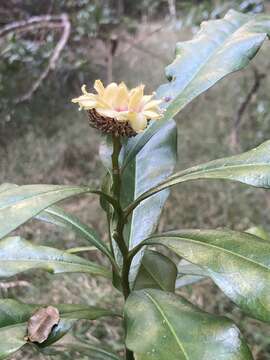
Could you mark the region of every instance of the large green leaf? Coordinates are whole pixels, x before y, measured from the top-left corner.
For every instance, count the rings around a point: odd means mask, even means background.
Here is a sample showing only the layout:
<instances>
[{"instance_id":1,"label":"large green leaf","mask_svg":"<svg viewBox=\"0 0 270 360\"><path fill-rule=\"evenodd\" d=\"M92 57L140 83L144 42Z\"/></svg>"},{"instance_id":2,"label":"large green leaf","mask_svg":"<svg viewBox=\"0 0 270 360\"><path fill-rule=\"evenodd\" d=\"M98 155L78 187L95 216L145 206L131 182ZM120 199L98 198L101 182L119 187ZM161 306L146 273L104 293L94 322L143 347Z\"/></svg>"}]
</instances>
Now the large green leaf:
<instances>
[{"instance_id":1,"label":"large green leaf","mask_svg":"<svg viewBox=\"0 0 270 360\"><path fill-rule=\"evenodd\" d=\"M208 276L207 272L205 271L200 267L196 265L192 264L184 259L182 259L179 263L177 268L178 272L178 273L175 286L176 289L184 286L193 284L203 280Z\"/></svg>"},{"instance_id":2,"label":"large green leaf","mask_svg":"<svg viewBox=\"0 0 270 360\"><path fill-rule=\"evenodd\" d=\"M156 244L163 245L190 262L201 267L208 276L220 287L222 291L240 307L251 316L270 323L270 242L261 239L251 234L228 230L182 230L153 236L142 244Z\"/></svg>"},{"instance_id":3,"label":"large green leaf","mask_svg":"<svg viewBox=\"0 0 270 360\"><path fill-rule=\"evenodd\" d=\"M177 184L188 181L202 179L218 179L238 181L245 184L266 189L270 188L270 139L256 148L238 155L236 155L212 161L192 167L183 171L178 172L169 177L164 181L143 194L137 199L131 207L132 208L136 207L140 202L158 192Z\"/></svg>"},{"instance_id":4,"label":"large green leaf","mask_svg":"<svg viewBox=\"0 0 270 360\"><path fill-rule=\"evenodd\" d=\"M150 123L146 130L142 133L137 135L134 137L129 139L123 148L121 154L120 154L123 159L121 159L122 165L122 169L123 171L126 167L136 156L142 149L146 144L149 141L154 137L156 133L158 133L161 129L166 123L168 119L164 119L166 118Z\"/></svg>"},{"instance_id":5,"label":"large green leaf","mask_svg":"<svg viewBox=\"0 0 270 360\"><path fill-rule=\"evenodd\" d=\"M270 235L268 231L262 227L260 226L254 226L252 227L251 227L244 232L246 232L250 234L252 234L264 240L269 241L270 241Z\"/></svg>"},{"instance_id":6,"label":"large green leaf","mask_svg":"<svg viewBox=\"0 0 270 360\"><path fill-rule=\"evenodd\" d=\"M27 332L27 322L36 310L43 307L45 305L29 305L10 299L0 299L0 358L1 360L6 358L18 350L28 342L25 337ZM75 320L84 319L93 320L103 316L107 316L116 315L111 311L100 308L83 305L59 304L61 305L56 305L60 313L60 322L54 329L46 341L47 345L51 344L66 334L66 333L72 326Z\"/></svg>"},{"instance_id":7,"label":"large green leaf","mask_svg":"<svg viewBox=\"0 0 270 360\"><path fill-rule=\"evenodd\" d=\"M157 91L157 97L165 100L163 106L166 111L162 120L153 122L143 134L138 135L134 138L129 140L126 149L125 157L123 166L125 167L160 129L167 120L173 117L186 105L196 97L208 89L225 76L233 72L244 68L255 55L270 32L270 16L264 15L249 15L243 14L230 10L223 19L215 20L211 20L203 23L199 32L192 40L178 43L176 49L176 59L166 69L166 75L170 82L160 86Z\"/></svg>"},{"instance_id":8,"label":"large green leaf","mask_svg":"<svg viewBox=\"0 0 270 360\"><path fill-rule=\"evenodd\" d=\"M175 288L175 284L177 275L177 269L175 264L169 258L158 252L149 250L145 250L143 258L135 281L134 288L137 290L147 288L161 289L161 290L174 292Z\"/></svg>"},{"instance_id":9,"label":"large green leaf","mask_svg":"<svg viewBox=\"0 0 270 360\"><path fill-rule=\"evenodd\" d=\"M152 289L147 289L132 293L128 299L125 306L125 318L127 330L126 344L128 348L134 351L136 355L136 360L148 360L152 359L165 360L217 360L251 360L252 356L247 346L242 339L239 331L233 322L223 317L219 317L203 312L182 298L174 294Z\"/></svg>"},{"instance_id":10,"label":"large green leaf","mask_svg":"<svg viewBox=\"0 0 270 360\"><path fill-rule=\"evenodd\" d=\"M10 183L4 183L0 185L0 193L11 189L17 186L17 185Z\"/></svg>"},{"instance_id":11,"label":"large green leaf","mask_svg":"<svg viewBox=\"0 0 270 360\"><path fill-rule=\"evenodd\" d=\"M166 111L164 117L167 119L174 117L181 109L199 95L208 89L225 76L233 72L240 70L245 67L256 54L262 45L264 41L270 33L270 16L266 15L248 15L230 10L223 19L206 21L202 23L200 30L192 40L178 43L176 47L176 58L173 63L166 68L166 75L170 82L161 86L157 92L158 97L162 97L167 99Z\"/></svg>"},{"instance_id":12,"label":"large green leaf","mask_svg":"<svg viewBox=\"0 0 270 360\"><path fill-rule=\"evenodd\" d=\"M0 278L9 277L28 270L35 269L42 269L54 273L58 273L81 272L108 277L109 279L111 276L111 272L104 267L62 250L57 249L45 246L34 245L27 241L19 237L7 237L0 241Z\"/></svg>"},{"instance_id":13,"label":"large green leaf","mask_svg":"<svg viewBox=\"0 0 270 360\"><path fill-rule=\"evenodd\" d=\"M0 193L0 238L2 238L39 213L46 208L60 201L73 196L85 193L100 193L99 191L91 189L87 187L73 186L47 185L26 185L22 186L10 185L10 188L6 189Z\"/></svg>"},{"instance_id":14,"label":"large green leaf","mask_svg":"<svg viewBox=\"0 0 270 360\"><path fill-rule=\"evenodd\" d=\"M121 196L122 206L125 207L131 203L139 196L153 186L157 184L171 174L175 166L176 161L177 133L175 122L172 120L166 123L151 139L147 144L128 165L123 172L121 188ZM125 239L130 250L145 238L151 234L155 229L164 204L168 196L168 190L150 198L139 206L130 217L126 229ZM131 270L131 282L133 282L137 273L143 252L141 251L135 258L132 263Z\"/></svg>"},{"instance_id":15,"label":"large green leaf","mask_svg":"<svg viewBox=\"0 0 270 360\"><path fill-rule=\"evenodd\" d=\"M101 239L95 230L94 230L87 225L80 222L80 221L77 217L66 212L58 206L53 206L46 209L36 216L36 219L51 223L55 225L74 230L76 233L93 245L98 249L105 254L111 259L111 254L105 243Z\"/></svg>"}]
</instances>

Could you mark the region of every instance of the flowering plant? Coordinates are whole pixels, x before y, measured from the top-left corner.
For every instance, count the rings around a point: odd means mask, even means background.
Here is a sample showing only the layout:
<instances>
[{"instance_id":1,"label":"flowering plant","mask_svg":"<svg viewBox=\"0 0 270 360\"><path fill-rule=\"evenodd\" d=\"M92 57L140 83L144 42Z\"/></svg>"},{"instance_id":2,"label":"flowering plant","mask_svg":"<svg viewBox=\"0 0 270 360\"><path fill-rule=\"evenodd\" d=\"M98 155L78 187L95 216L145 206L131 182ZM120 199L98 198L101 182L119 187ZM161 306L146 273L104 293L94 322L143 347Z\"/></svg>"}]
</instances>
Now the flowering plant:
<instances>
[{"instance_id":1,"label":"flowering plant","mask_svg":"<svg viewBox=\"0 0 270 360\"><path fill-rule=\"evenodd\" d=\"M83 95L78 98L71 100L75 103L79 103L81 109L88 110L90 121L94 126L104 132L113 134L115 136L134 136L138 133L143 132L147 126L148 120L153 120L161 118L161 112L158 105L163 101L159 100L153 100L153 95L144 95L144 85L141 85L129 91L126 85L122 82L121 84L111 83L105 88L100 80L96 80L94 86L94 87L98 94L87 93L85 84L82 88Z\"/></svg>"},{"instance_id":2,"label":"flowering plant","mask_svg":"<svg viewBox=\"0 0 270 360\"><path fill-rule=\"evenodd\" d=\"M171 186L188 181L202 179L220 179L238 181L244 184L268 189L270 185L270 141L265 142L255 149L241 154L208 162L174 173L177 146L176 125L172 118L186 105L225 76L246 66L258 51L270 32L270 17L265 15L249 16L230 10L224 19L206 22L193 40L177 44L176 59L166 68L167 83L160 86L155 95L144 95L144 85L130 90L123 84L112 83L105 88L99 80L94 83L95 93L89 93L82 87L83 94L72 101L88 112L90 124L106 134L106 142L101 153L101 160L105 169L105 175L99 189L87 186L25 185L3 184L0 188L0 277L5 278L33 269L41 269L55 273L83 272L93 276L104 276L123 295L124 305L121 311L77 304L40 305L28 304L11 299L0 299L0 359L5 359L28 343L45 354L53 355L60 351L88 354L90 359L182 360L220 359L229 360L250 360L252 355L236 324L231 320L204 312L177 294L177 288L200 280L206 277L211 279L235 304L250 316L261 321L270 322L270 243L253 234L224 229L212 230L179 230L156 234L155 229ZM74 231L105 256L108 266L100 265L76 254L76 249L61 250L46 246L35 245L19 236L8 235L31 218L63 226ZM93 320L104 316L114 316L122 319L125 333L122 350L118 352L75 342L54 344L71 329L75 321L81 319ZM62 200L82 194L98 195L108 221L108 242L104 242L93 229L55 204ZM79 249L86 252L89 247Z\"/></svg>"}]
</instances>

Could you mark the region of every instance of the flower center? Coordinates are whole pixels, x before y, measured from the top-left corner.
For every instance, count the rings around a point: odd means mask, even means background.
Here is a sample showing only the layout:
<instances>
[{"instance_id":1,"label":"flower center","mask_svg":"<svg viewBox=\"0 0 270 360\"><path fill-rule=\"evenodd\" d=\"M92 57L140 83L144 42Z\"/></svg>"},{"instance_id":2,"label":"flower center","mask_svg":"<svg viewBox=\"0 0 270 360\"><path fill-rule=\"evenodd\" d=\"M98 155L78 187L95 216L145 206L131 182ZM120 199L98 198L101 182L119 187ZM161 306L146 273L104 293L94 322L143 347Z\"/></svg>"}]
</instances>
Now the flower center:
<instances>
[{"instance_id":1,"label":"flower center","mask_svg":"<svg viewBox=\"0 0 270 360\"><path fill-rule=\"evenodd\" d=\"M127 111L128 109L128 107L126 106L124 107L119 107L115 108L115 111L120 112Z\"/></svg>"}]
</instances>

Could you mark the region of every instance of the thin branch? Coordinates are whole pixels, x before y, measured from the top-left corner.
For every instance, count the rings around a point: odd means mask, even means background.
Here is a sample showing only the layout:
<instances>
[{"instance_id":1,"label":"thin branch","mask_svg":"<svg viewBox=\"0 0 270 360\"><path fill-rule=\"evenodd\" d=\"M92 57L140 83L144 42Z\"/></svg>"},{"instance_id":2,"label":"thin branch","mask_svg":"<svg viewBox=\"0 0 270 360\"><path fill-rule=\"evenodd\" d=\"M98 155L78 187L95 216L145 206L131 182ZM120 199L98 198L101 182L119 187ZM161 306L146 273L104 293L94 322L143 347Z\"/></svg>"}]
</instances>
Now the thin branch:
<instances>
[{"instance_id":1,"label":"thin branch","mask_svg":"<svg viewBox=\"0 0 270 360\"><path fill-rule=\"evenodd\" d=\"M46 79L49 73L54 70L60 57L61 53L65 47L69 38L70 35L71 25L67 15L63 14L61 15L63 31L62 35L55 48L49 60L49 62L46 68L45 69L34 83L29 91L24 95L16 101L16 103L30 100L32 96L37 90L45 79Z\"/></svg>"},{"instance_id":2,"label":"thin branch","mask_svg":"<svg viewBox=\"0 0 270 360\"><path fill-rule=\"evenodd\" d=\"M28 28L36 25L40 27L48 27L53 23L62 23L63 19L62 18L63 15L68 16L64 14L62 15L56 15L58 16L52 15L44 15L32 17L26 20L19 21L13 22L4 26L0 29L0 37L6 36L8 33L20 31L28 31Z\"/></svg>"},{"instance_id":3,"label":"thin branch","mask_svg":"<svg viewBox=\"0 0 270 360\"><path fill-rule=\"evenodd\" d=\"M14 22L6 25L0 29L0 38L3 37L12 32L19 33L31 31L36 30L42 28L62 28L63 30L62 34L52 53L47 66L35 82L34 82L29 91L15 101L16 104L22 102L30 100L33 95L38 89L41 85L44 80L46 79L50 72L54 70L60 57L61 53L65 47L69 38L71 29L71 25L67 14L56 15L46 15L33 17L27 20Z\"/></svg>"},{"instance_id":4,"label":"thin branch","mask_svg":"<svg viewBox=\"0 0 270 360\"><path fill-rule=\"evenodd\" d=\"M139 37L135 39L131 39L124 36L120 37L119 40L127 43L127 47L122 49L122 50L117 53L116 56L119 57L123 55L129 51L134 47L143 42L157 33L163 30L169 23L168 21L167 21L157 28L156 28L148 33L145 34L141 37Z\"/></svg>"},{"instance_id":5,"label":"thin branch","mask_svg":"<svg viewBox=\"0 0 270 360\"><path fill-rule=\"evenodd\" d=\"M26 281L10 281L8 282L0 282L0 289L9 289L17 287L29 287L30 285L30 283Z\"/></svg>"},{"instance_id":6,"label":"thin branch","mask_svg":"<svg viewBox=\"0 0 270 360\"><path fill-rule=\"evenodd\" d=\"M253 67L254 78L254 82L253 85L248 93L241 103L238 109L234 118L232 132L231 130L230 139L230 143L233 149L237 149L239 146L239 130L242 123L242 119L244 114L250 103L253 97L258 91L260 87L262 79L266 77L266 73L259 73L259 72L256 67Z\"/></svg>"},{"instance_id":7,"label":"thin branch","mask_svg":"<svg viewBox=\"0 0 270 360\"><path fill-rule=\"evenodd\" d=\"M175 20L176 18L176 4L175 0L168 0L169 11L171 18Z\"/></svg>"}]
</instances>

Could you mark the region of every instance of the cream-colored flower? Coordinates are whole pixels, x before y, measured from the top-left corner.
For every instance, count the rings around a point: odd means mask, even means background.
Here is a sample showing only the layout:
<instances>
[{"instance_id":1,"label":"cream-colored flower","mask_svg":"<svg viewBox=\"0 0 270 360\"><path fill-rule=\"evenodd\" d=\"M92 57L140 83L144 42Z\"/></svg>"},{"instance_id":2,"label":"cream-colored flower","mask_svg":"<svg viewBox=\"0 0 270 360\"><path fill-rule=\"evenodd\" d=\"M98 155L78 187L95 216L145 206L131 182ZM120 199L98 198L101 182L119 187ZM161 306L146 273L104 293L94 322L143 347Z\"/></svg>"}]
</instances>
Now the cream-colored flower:
<instances>
[{"instance_id":1,"label":"cream-colored flower","mask_svg":"<svg viewBox=\"0 0 270 360\"><path fill-rule=\"evenodd\" d=\"M142 132L147 127L148 119L155 120L162 117L162 112L159 107L160 102L162 101L153 99L154 95L144 95L144 84L130 90L126 86L122 81L119 85L113 82L106 87L105 88L100 80L95 80L94 87L97 93L95 94L87 92L85 84L82 88L83 95L72 100L73 103L79 103L80 109L89 110L94 110L103 117L110 118L123 123L128 123L135 132L138 133Z\"/></svg>"}]
</instances>

